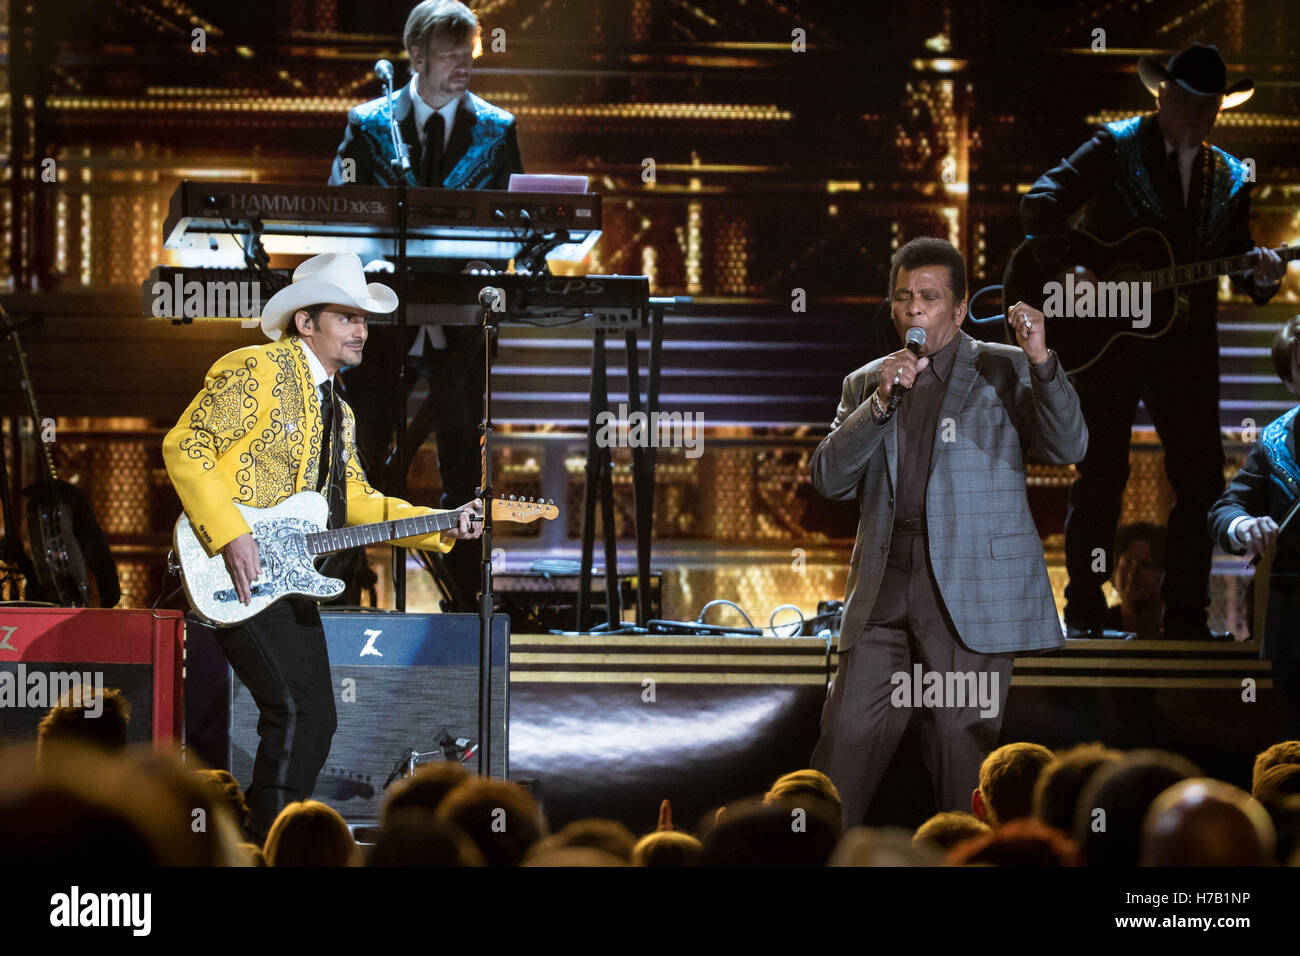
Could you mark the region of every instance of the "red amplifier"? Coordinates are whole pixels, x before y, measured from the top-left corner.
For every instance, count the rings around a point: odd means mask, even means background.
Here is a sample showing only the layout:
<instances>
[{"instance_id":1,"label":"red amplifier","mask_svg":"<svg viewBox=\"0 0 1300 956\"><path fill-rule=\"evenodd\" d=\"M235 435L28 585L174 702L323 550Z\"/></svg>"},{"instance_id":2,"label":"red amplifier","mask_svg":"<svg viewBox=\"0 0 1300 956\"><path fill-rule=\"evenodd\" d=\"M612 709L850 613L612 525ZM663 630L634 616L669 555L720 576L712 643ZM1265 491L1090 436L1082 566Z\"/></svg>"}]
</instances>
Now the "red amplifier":
<instances>
[{"instance_id":1,"label":"red amplifier","mask_svg":"<svg viewBox=\"0 0 1300 956\"><path fill-rule=\"evenodd\" d=\"M130 742L151 741L161 749L181 740L183 725L182 677L185 623L180 611L42 608L0 605L0 738L11 743L35 740L37 724L57 699L59 690L73 683L119 689L131 703Z\"/></svg>"}]
</instances>

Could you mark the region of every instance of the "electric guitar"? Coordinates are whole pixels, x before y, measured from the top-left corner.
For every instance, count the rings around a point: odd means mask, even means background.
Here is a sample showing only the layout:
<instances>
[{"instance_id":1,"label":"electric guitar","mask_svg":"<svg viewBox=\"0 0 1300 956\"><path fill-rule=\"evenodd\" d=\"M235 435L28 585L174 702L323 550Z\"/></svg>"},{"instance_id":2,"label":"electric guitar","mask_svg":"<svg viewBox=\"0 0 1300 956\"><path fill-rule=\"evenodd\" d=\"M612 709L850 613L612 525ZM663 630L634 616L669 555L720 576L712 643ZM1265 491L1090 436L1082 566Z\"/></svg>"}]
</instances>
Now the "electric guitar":
<instances>
[{"instance_id":1,"label":"electric guitar","mask_svg":"<svg viewBox=\"0 0 1300 956\"><path fill-rule=\"evenodd\" d=\"M1118 340L1125 337L1155 339L1182 327L1186 320L1186 300L1178 289L1254 267L1255 252L1176 266L1170 244L1159 230L1144 226L1109 244L1082 230L1071 230L1069 237L1069 262L1059 269L1060 263L1041 262L1032 238L1024 241L1013 253L1003 276L1003 300L1009 304L1020 300L1043 311L1048 321L1049 341L1068 373L1081 373L1097 363ZM1300 257L1300 246L1272 249L1286 263ZM1057 303L1051 303L1048 283L1056 283ZM1143 298L1147 311L1139 316L1135 296ZM1086 268L1096 276L1097 283L1083 281ZM1014 334L1004 321L1008 342L1014 344ZM1064 315L1057 305L1066 307Z\"/></svg>"},{"instance_id":2,"label":"electric guitar","mask_svg":"<svg viewBox=\"0 0 1300 956\"><path fill-rule=\"evenodd\" d=\"M312 562L316 556L344 549L449 530L458 526L463 508L414 517L327 530L328 504L325 497L313 491L303 491L270 508L260 509L234 502L247 522L258 545L261 573L250 585L251 602L246 606L241 603L221 555L209 555L185 513L178 519L174 531L171 564L180 573L189 604L196 615L214 626L231 626L250 618L283 596L296 595L324 600L336 597L346 588L343 581L320 574ZM550 502L494 498L492 502L492 520L525 523L542 518L549 520L558 516L558 508Z\"/></svg>"},{"instance_id":3,"label":"electric guitar","mask_svg":"<svg viewBox=\"0 0 1300 956\"><path fill-rule=\"evenodd\" d=\"M41 419L18 333L9 322L7 314L0 307L0 322L9 338L19 366L21 381L47 477L38 480L23 490L27 500L27 527L37 588L28 581L27 598L39 598L64 607L115 606L121 595L116 563L85 495L75 486L58 478L49 447L40 437Z\"/></svg>"}]
</instances>

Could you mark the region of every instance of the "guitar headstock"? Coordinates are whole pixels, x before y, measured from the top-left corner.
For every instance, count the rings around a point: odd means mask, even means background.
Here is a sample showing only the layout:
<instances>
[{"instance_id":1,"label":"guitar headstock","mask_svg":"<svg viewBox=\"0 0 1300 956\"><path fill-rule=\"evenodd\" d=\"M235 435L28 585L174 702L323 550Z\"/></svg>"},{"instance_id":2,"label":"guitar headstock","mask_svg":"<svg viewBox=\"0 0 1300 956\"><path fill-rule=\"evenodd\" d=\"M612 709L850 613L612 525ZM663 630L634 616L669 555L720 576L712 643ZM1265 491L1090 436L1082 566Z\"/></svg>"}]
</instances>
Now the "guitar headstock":
<instances>
[{"instance_id":1,"label":"guitar headstock","mask_svg":"<svg viewBox=\"0 0 1300 956\"><path fill-rule=\"evenodd\" d=\"M552 520L558 517L558 509L552 500L530 499L511 495L505 498L493 498L492 503L492 517L494 521L507 521L521 523L527 523L540 519Z\"/></svg>"}]
</instances>

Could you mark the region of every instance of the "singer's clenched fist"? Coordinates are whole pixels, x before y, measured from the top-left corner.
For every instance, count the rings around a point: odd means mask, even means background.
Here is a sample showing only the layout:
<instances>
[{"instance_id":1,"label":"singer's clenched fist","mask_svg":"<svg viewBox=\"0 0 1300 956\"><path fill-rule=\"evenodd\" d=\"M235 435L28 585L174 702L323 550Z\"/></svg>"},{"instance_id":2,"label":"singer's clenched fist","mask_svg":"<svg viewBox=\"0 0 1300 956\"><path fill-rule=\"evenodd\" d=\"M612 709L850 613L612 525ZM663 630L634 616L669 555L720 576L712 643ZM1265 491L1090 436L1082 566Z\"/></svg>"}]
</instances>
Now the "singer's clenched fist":
<instances>
[{"instance_id":1,"label":"singer's clenched fist","mask_svg":"<svg viewBox=\"0 0 1300 956\"><path fill-rule=\"evenodd\" d=\"M930 361L929 357L916 358L909 349L902 349L887 356L882 364L880 381L878 386L882 402L888 403L894 387L896 383L907 389L912 387L919 373L929 366Z\"/></svg>"},{"instance_id":2,"label":"singer's clenched fist","mask_svg":"<svg viewBox=\"0 0 1300 956\"><path fill-rule=\"evenodd\" d=\"M1015 334L1017 343L1025 353L1030 363L1037 365L1047 360L1049 354L1045 337L1045 319L1043 313L1022 301L1018 301L1008 310L1007 318Z\"/></svg>"}]
</instances>

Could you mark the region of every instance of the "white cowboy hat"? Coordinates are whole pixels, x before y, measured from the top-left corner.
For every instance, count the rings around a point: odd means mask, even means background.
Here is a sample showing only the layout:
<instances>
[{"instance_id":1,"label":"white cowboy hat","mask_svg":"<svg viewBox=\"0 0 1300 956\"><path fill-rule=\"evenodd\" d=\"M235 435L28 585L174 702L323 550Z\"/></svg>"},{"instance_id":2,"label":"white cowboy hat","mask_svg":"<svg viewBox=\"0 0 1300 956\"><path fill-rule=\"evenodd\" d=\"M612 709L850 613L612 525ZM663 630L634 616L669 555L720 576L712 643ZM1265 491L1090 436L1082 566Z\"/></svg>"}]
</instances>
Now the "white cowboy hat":
<instances>
[{"instance_id":1,"label":"white cowboy hat","mask_svg":"<svg viewBox=\"0 0 1300 956\"><path fill-rule=\"evenodd\" d=\"M381 283L366 283L360 258L354 253L326 253L307 259L295 269L292 284L274 294L267 302L261 317L261 328L271 341L278 340L296 312L307 307L330 304L347 305L373 313L391 313L398 307L398 297L392 289Z\"/></svg>"}]
</instances>

